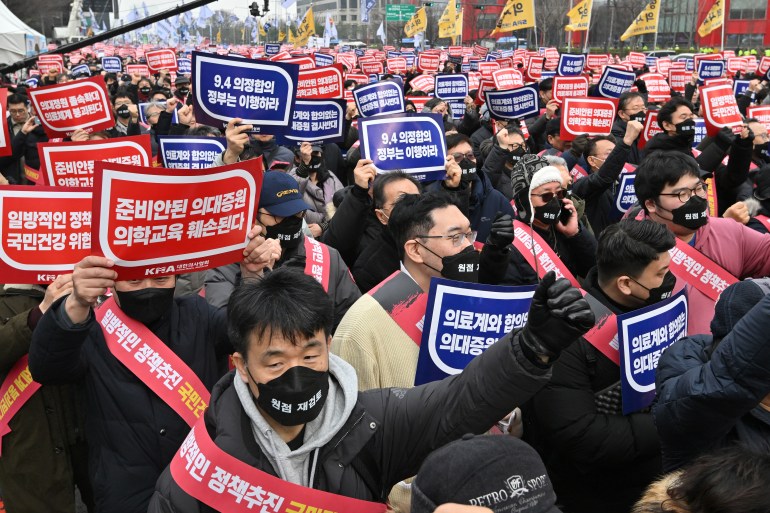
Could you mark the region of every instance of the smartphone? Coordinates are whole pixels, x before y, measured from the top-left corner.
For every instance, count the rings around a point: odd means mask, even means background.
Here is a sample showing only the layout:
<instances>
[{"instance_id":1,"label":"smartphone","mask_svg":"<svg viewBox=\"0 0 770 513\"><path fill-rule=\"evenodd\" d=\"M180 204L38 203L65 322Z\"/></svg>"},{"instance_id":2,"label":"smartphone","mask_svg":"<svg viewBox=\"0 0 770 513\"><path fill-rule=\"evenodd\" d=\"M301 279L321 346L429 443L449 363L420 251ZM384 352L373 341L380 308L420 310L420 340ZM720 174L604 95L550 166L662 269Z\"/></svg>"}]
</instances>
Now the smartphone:
<instances>
[{"instance_id":1,"label":"smartphone","mask_svg":"<svg viewBox=\"0 0 770 513\"><path fill-rule=\"evenodd\" d=\"M567 225L571 218L573 213L572 210L565 208L566 205L562 199L561 204L561 212L559 216L559 222L563 225Z\"/></svg>"}]
</instances>

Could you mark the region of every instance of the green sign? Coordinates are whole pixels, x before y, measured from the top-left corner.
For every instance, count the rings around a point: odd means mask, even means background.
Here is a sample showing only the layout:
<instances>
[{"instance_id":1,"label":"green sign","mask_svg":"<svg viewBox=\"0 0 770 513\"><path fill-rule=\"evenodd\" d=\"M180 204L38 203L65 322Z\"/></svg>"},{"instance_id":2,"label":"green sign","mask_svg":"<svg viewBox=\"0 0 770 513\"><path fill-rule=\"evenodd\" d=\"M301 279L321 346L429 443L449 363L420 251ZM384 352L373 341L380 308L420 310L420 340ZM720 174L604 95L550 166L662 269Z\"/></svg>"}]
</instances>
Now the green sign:
<instances>
[{"instance_id":1,"label":"green sign","mask_svg":"<svg viewBox=\"0 0 770 513\"><path fill-rule=\"evenodd\" d=\"M409 4L390 4L386 6L386 16L385 20L388 22L408 21L416 13L416 6Z\"/></svg>"}]
</instances>

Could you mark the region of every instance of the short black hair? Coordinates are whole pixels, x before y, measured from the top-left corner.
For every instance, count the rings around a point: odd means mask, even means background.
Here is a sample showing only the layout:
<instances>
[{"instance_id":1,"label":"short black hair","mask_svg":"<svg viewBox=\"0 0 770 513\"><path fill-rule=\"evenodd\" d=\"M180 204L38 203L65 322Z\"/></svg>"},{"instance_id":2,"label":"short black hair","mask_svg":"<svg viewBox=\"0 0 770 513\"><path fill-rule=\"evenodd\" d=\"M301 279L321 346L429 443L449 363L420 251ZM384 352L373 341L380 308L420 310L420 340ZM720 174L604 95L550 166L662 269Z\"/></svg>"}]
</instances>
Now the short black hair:
<instances>
[{"instance_id":1,"label":"short black hair","mask_svg":"<svg viewBox=\"0 0 770 513\"><path fill-rule=\"evenodd\" d=\"M412 175L400 170L397 170L387 173L378 174L373 181L372 186L373 203L375 209L384 207L385 201L385 197L384 190L387 185L394 182L405 180L412 182L420 192L422 190L420 182L415 179Z\"/></svg>"},{"instance_id":2,"label":"short black hair","mask_svg":"<svg viewBox=\"0 0 770 513\"><path fill-rule=\"evenodd\" d=\"M445 100L441 99L437 97L435 97L428 100L423 107L431 110L435 107L442 103L449 103Z\"/></svg>"},{"instance_id":3,"label":"short black hair","mask_svg":"<svg viewBox=\"0 0 770 513\"><path fill-rule=\"evenodd\" d=\"M637 168L634 186L637 198L641 206L647 211L645 203L648 199L655 201L666 185L673 185L686 175L700 177L700 170L697 161L690 155L673 151L655 151L645 157Z\"/></svg>"},{"instance_id":4,"label":"short black hair","mask_svg":"<svg viewBox=\"0 0 770 513\"><path fill-rule=\"evenodd\" d=\"M543 93L550 91L552 91L553 87L553 82L554 82L553 78L549 77L541 81L539 85L539 91Z\"/></svg>"},{"instance_id":5,"label":"short black hair","mask_svg":"<svg viewBox=\"0 0 770 513\"><path fill-rule=\"evenodd\" d=\"M344 86L342 86L346 89L351 86L355 87L359 84L354 80L350 79L346 79L344 82Z\"/></svg>"},{"instance_id":6,"label":"short black hair","mask_svg":"<svg viewBox=\"0 0 770 513\"><path fill-rule=\"evenodd\" d=\"M674 113L679 107L684 106L688 107L691 111L695 111L693 104L683 97L679 96L673 98L661 106L661 107L658 111L658 116L657 120L660 127L663 128L663 122L672 123L672 117Z\"/></svg>"},{"instance_id":7,"label":"short black hair","mask_svg":"<svg viewBox=\"0 0 770 513\"><path fill-rule=\"evenodd\" d=\"M20 94L15 93L10 95L7 98L7 105L16 104L20 104L22 103L26 105L28 104L28 100L27 97Z\"/></svg>"},{"instance_id":8,"label":"short black hair","mask_svg":"<svg viewBox=\"0 0 770 513\"><path fill-rule=\"evenodd\" d=\"M674 234L664 225L648 219L640 220L626 219L610 225L599 235L596 258L599 284L605 284L620 276L638 277L650 263L658 259L660 254L673 248L676 242Z\"/></svg>"},{"instance_id":9,"label":"short black hair","mask_svg":"<svg viewBox=\"0 0 770 513\"><path fill-rule=\"evenodd\" d=\"M585 148L584 153L584 157L595 156L596 146L599 141L608 141L614 144L616 143L616 139L613 135L609 134L610 135L602 135L588 138Z\"/></svg>"},{"instance_id":10,"label":"short black hair","mask_svg":"<svg viewBox=\"0 0 770 513\"><path fill-rule=\"evenodd\" d=\"M472 146L471 140L467 135L459 133L454 133L456 134L447 135L445 139L446 143L446 149L448 150L457 146L463 143L467 143Z\"/></svg>"},{"instance_id":11,"label":"short black hair","mask_svg":"<svg viewBox=\"0 0 770 513\"><path fill-rule=\"evenodd\" d=\"M428 233L435 224L432 214L433 210L454 206L460 208L452 197L447 193L439 191L422 194L411 194L403 195L395 204L388 222L388 228L396 243L400 258L403 260L404 254L404 244L409 240L414 239L416 235Z\"/></svg>"},{"instance_id":12,"label":"short black hair","mask_svg":"<svg viewBox=\"0 0 770 513\"><path fill-rule=\"evenodd\" d=\"M622 111L626 109L628 103L633 99L640 98L645 99L641 93L634 91L628 91L623 93L622 93L618 99L618 112Z\"/></svg>"},{"instance_id":13,"label":"short black hair","mask_svg":"<svg viewBox=\"0 0 770 513\"><path fill-rule=\"evenodd\" d=\"M218 128L207 125L200 124L200 125L189 127L185 133L185 135L202 137L207 136L222 137L222 132Z\"/></svg>"},{"instance_id":14,"label":"short black hair","mask_svg":"<svg viewBox=\"0 0 770 513\"><path fill-rule=\"evenodd\" d=\"M334 315L333 303L318 281L296 268L283 267L271 272L266 272L261 279L245 279L233 292L228 301L228 335L234 349L246 359L253 335L259 343L266 336L269 340L275 333L296 346L301 339L309 339L321 330L327 338L332 332Z\"/></svg>"}]
</instances>

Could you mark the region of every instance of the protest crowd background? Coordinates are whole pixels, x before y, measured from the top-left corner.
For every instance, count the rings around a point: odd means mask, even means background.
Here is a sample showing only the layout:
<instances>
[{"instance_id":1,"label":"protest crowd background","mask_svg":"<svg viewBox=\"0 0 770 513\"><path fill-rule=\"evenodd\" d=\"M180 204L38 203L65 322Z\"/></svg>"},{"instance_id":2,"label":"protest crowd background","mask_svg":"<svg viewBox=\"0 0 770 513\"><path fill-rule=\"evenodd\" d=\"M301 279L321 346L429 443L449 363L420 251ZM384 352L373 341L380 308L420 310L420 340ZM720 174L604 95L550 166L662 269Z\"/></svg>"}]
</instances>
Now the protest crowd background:
<instances>
[{"instance_id":1,"label":"protest crowd background","mask_svg":"<svg viewBox=\"0 0 770 513\"><path fill-rule=\"evenodd\" d=\"M317 27L311 6L295 24L270 26L267 18L250 18L251 44L223 43L221 32L196 44L137 42L135 33L87 42L102 33L92 11L78 47L53 45L22 64L0 64L0 496L7 513L63 512L462 513L484 512L647 513L768 512L770 503L770 49L724 47L725 0L703 1L696 21L699 37L722 33L719 44L686 53L656 47L661 0L644 1L621 39L625 46L598 52L587 45L593 2L586 0L571 5L566 46L484 45L461 39L471 15L450 2L432 27L424 5L409 9L396 43L382 23L368 44L339 41L331 14ZM491 34L518 34L534 26L537 2L509 0ZM194 23L190 10L174 19L185 28ZM214 16L204 5L198 19Z\"/></svg>"}]
</instances>

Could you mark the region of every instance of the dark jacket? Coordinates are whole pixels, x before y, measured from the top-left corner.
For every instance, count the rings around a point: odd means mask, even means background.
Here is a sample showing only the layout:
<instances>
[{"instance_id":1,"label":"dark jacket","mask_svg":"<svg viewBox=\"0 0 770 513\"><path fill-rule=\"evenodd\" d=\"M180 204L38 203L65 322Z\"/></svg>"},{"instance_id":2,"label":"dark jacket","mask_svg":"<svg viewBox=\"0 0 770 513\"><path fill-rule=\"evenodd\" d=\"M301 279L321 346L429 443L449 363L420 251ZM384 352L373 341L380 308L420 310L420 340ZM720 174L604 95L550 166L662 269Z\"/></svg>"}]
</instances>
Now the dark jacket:
<instances>
[{"instance_id":1,"label":"dark jacket","mask_svg":"<svg viewBox=\"0 0 770 513\"><path fill-rule=\"evenodd\" d=\"M74 486L76 483L85 502L92 506L93 497L87 470L87 446L85 436L83 399L74 385L42 386L16 414L9 422L11 432L2 437L2 456L0 460L0 481L3 501L9 512L30 512L75 513ZM29 351L33 328L42 316L38 307L44 296L39 287L8 285L0 288L0 382L5 379L12 366Z\"/></svg>"},{"instance_id":2,"label":"dark jacket","mask_svg":"<svg viewBox=\"0 0 770 513\"><path fill-rule=\"evenodd\" d=\"M770 294L766 296L741 319L714 350L712 336L696 335L677 341L664 352L659 361L656 377L656 402L652 407L661 441L664 471L669 472L685 465L700 455L736 443L746 446L753 452L770 456L770 412L759 406L760 401L770 393L770 346L767 342L767 335L770 330Z\"/></svg>"},{"instance_id":3,"label":"dark jacket","mask_svg":"<svg viewBox=\"0 0 770 513\"><path fill-rule=\"evenodd\" d=\"M707 164L712 168L716 184L718 212L719 217L723 215L724 211L736 202L750 197L752 193L752 185L749 179L749 171L753 150L753 140L736 137L721 132L715 137L706 138L699 146L702 152L701 156L707 155L709 160L716 161L715 165ZM729 150L729 158L726 165L722 163Z\"/></svg>"},{"instance_id":4,"label":"dark jacket","mask_svg":"<svg viewBox=\"0 0 770 513\"><path fill-rule=\"evenodd\" d=\"M506 168L506 163L511 159L511 152L503 149L497 144L493 144L491 150L484 161L482 170L485 175L489 177L490 181L496 190L500 191L503 195L509 201L513 199L511 179L511 170Z\"/></svg>"},{"instance_id":5,"label":"dark jacket","mask_svg":"<svg viewBox=\"0 0 770 513\"><path fill-rule=\"evenodd\" d=\"M611 130L611 134L616 138L616 142L618 143L622 142L626 132L627 122L617 117L616 117ZM631 146L626 162L635 165L639 165L641 161L641 152L638 147L638 137Z\"/></svg>"},{"instance_id":6,"label":"dark jacket","mask_svg":"<svg viewBox=\"0 0 770 513\"><path fill-rule=\"evenodd\" d=\"M12 135L10 143L12 150L12 155L0 158L0 172L8 178L9 182L18 184L27 183L21 160L23 158L26 165L35 169L40 169L40 163L37 144L49 141L42 125L38 125L26 135L20 130L16 135ZM12 134L11 128L10 117L7 122L9 129L9 133Z\"/></svg>"},{"instance_id":7,"label":"dark jacket","mask_svg":"<svg viewBox=\"0 0 770 513\"><path fill-rule=\"evenodd\" d=\"M357 259L372 242L379 240L385 228L376 217L373 210L372 200L369 196L368 191L354 184L345 188L343 199L322 235L320 241L336 249L340 254L348 267L353 267Z\"/></svg>"},{"instance_id":8,"label":"dark jacket","mask_svg":"<svg viewBox=\"0 0 770 513\"><path fill-rule=\"evenodd\" d=\"M524 439L536 448L543 458L561 504L568 512L603 513L628 512L647 486L660 472L660 449L657 433L651 413L635 413L623 416L620 394L620 368L582 337L562 353L554 365L552 380L523 407ZM596 268L592 268L584 283L584 289L616 315L631 311L609 300L598 286Z\"/></svg>"},{"instance_id":9,"label":"dark jacket","mask_svg":"<svg viewBox=\"0 0 770 513\"><path fill-rule=\"evenodd\" d=\"M102 330L92 314L84 324L73 325L65 313L62 299L56 302L44 316L33 334L29 362L33 378L45 386L76 382L84 388L87 402L86 427L89 445L89 469L94 489L96 511L146 513L155 481L169 462L189 431L189 427L182 418L123 365L108 349ZM152 331L195 372L207 389L211 389L224 372L225 356L233 351L227 336L226 311L213 309L201 297L193 295L175 299L172 309L151 327Z\"/></svg>"},{"instance_id":10,"label":"dark jacket","mask_svg":"<svg viewBox=\"0 0 770 513\"><path fill-rule=\"evenodd\" d=\"M356 261L352 269L353 278L362 293L366 293L400 268L400 259L396 243L389 230L385 229L379 238L371 242L364 250Z\"/></svg>"},{"instance_id":11,"label":"dark jacket","mask_svg":"<svg viewBox=\"0 0 770 513\"><path fill-rule=\"evenodd\" d=\"M482 142L492 137L493 135L487 123L483 123L470 137L471 142L474 155L476 156L477 162L480 158L480 147Z\"/></svg>"},{"instance_id":12,"label":"dark jacket","mask_svg":"<svg viewBox=\"0 0 770 513\"><path fill-rule=\"evenodd\" d=\"M377 389L359 393L357 403L344 426L319 452L313 488L345 496L369 501L384 502L392 486L405 478L415 475L424 458L433 450L468 433L482 433L541 388L548 379L550 372L533 366L521 352L517 335L509 334L472 361L460 375L410 389ZM273 475L278 475L256 442L250 424L232 384L233 376L229 374L219 382L212 396L212 404L205 416L207 428L215 443L224 451L254 467ZM206 513L214 510L199 503L180 489L167 469L158 481L149 513L195 512Z\"/></svg>"}]
</instances>

